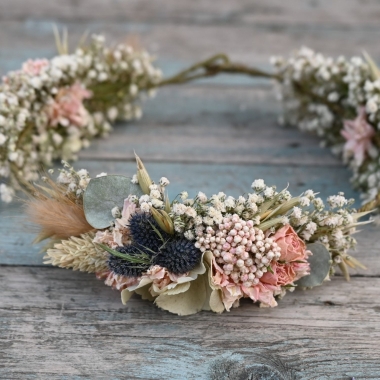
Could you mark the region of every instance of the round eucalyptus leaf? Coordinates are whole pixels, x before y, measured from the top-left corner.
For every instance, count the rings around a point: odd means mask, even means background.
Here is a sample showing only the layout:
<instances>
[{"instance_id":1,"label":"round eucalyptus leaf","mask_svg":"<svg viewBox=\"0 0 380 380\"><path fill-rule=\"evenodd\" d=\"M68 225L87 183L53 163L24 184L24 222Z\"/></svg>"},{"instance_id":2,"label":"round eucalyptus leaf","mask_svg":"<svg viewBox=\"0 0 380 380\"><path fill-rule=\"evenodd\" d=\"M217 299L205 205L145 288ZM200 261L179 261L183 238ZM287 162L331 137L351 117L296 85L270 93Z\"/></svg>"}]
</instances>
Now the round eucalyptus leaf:
<instances>
[{"instance_id":1,"label":"round eucalyptus leaf","mask_svg":"<svg viewBox=\"0 0 380 380\"><path fill-rule=\"evenodd\" d=\"M131 183L131 178L118 175L109 175L91 179L85 191L83 200L85 216L89 224L96 229L102 229L110 226L114 219L111 211L116 205L121 210L122 210L124 199L132 194L139 197L143 195L139 185Z\"/></svg>"},{"instance_id":2,"label":"round eucalyptus leaf","mask_svg":"<svg viewBox=\"0 0 380 380\"><path fill-rule=\"evenodd\" d=\"M320 243L312 243L307 245L307 249L311 251L312 255L307 259L310 264L310 275L305 276L300 279L295 283L300 287L312 287L316 286L321 285L324 280L328 274L330 269L330 263L331 257L330 253L324 244Z\"/></svg>"}]
</instances>

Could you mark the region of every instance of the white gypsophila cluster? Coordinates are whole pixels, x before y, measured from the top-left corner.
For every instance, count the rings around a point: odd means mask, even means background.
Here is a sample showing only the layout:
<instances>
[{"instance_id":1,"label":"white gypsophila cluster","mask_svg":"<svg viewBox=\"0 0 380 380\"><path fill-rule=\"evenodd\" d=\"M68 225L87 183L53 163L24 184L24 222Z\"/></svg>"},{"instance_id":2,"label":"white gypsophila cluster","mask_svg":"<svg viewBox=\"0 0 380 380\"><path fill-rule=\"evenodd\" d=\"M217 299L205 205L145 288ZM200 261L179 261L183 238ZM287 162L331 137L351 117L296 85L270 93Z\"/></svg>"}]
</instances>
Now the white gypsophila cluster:
<instances>
[{"instance_id":1,"label":"white gypsophila cluster","mask_svg":"<svg viewBox=\"0 0 380 380\"><path fill-rule=\"evenodd\" d=\"M284 108L284 122L298 126L301 130L313 132L322 137L322 144L331 146L333 154L342 154L353 171L352 183L361 191L365 203L374 199L380 190L380 161L378 143L369 144L365 149L365 160L356 160L353 154L347 157L344 153L344 145L346 141L342 135L345 121L355 119L361 107L365 107L366 114L368 121L376 131L376 137L380 128L380 79L373 80L369 64L362 57L352 57L349 61L343 57L336 58L326 57L307 48L301 48L291 59L274 58L272 62L283 79L281 83L281 97ZM347 149L364 149L358 145L363 144L363 132L358 122L357 128L350 133L351 142ZM371 138L377 141L379 137ZM367 132L366 138L371 134Z\"/></svg>"},{"instance_id":2,"label":"white gypsophila cluster","mask_svg":"<svg viewBox=\"0 0 380 380\"><path fill-rule=\"evenodd\" d=\"M73 196L81 200L84 193L90 180L89 172L85 169L81 169L77 171L68 163L66 161L62 161L63 166L64 168L59 170L59 174L56 180L57 183L64 186L68 195ZM48 173L53 174L53 169L50 169ZM103 173L97 176L107 175Z\"/></svg>"},{"instance_id":3,"label":"white gypsophila cluster","mask_svg":"<svg viewBox=\"0 0 380 380\"><path fill-rule=\"evenodd\" d=\"M272 62L282 77L280 98L283 100L285 122L293 125L297 125L301 130L312 131L328 140L335 137L329 135L336 133L330 129L334 129L335 121L335 116L329 105L340 103L347 100L348 92L348 86L344 80L349 70L349 62L343 57L334 60L305 47L295 53L292 57L287 60L280 57L272 58Z\"/></svg>"},{"instance_id":4,"label":"white gypsophila cluster","mask_svg":"<svg viewBox=\"0 0 380 380\"><path fill-rule=\"evenodd\" d=\"M134 103L141 98L141 92L152 88L161 79L161 72L152 65L152 59L145 51L136 51L128 45L120 45L112 49L105 47L103 36L94 36L89 46L79 48L72 54L60 55L50 60L43 59L25 62L21 70L10 72L4 77L0 87L0 169L1 197L3 201L9 202L20 183L25 183L37 180L40 164L50 166L54 158L75 159L79 150L88 146L93 137L106 135L111 129L110 123L118 119L131 119L141 117L141 109Z\"/></svg>"},{"instance_id":5,"label":"white gypsophila cluster","mask_svg":"<svg viewBox=\"0 0 380 380\"><path fill-rule=\"evenodd\" d=\"M172 203L170 215L177 233L182 233L189 240L196 240L197 246L204 247L218 242L206 234L211 234L220 229L225 220L234 216L242 221L250 223L248 228L255 228L266 231L272 232L284 225L290 225L304 241L310 243L319 241L325 244L332 253L333 257L346 254L348 250L356 245L355 239L351 236L358 222L359 215L355 209L351 209L354 200L345 198L343 192L327 199L328 209L321 198L316 197L315 193L311 190L306 191L298 197L293 197L287 189L277 193L274 187L267 186L261 178L252 183L253 192L237 198L227 195L221 192L208 198L204 193L200 192L193 199L189 198L186 192L181 193L181 200L177 200ZM216 244L215 249L219 250L221 244ZM201 241L200 237L207 239Z\"/></svg>"},{"instance_id":6,"label":"white gypsophila cluster","mask_svg":"<svg viewBox=\"0 0 380 380\"><path fill-rule=\"evenodd\" d=\"M150 193L142 195L138 200L136 199L138 205L140 209L144 212L149 212L152 207L156 209L163 209L165 205L165 187L169 185L169 180L163 176L159 181L159 185L154 183L149 186ZM132 183L138 184L137 176L134 175L132 179Z\"/></svg>"}]
</instances>

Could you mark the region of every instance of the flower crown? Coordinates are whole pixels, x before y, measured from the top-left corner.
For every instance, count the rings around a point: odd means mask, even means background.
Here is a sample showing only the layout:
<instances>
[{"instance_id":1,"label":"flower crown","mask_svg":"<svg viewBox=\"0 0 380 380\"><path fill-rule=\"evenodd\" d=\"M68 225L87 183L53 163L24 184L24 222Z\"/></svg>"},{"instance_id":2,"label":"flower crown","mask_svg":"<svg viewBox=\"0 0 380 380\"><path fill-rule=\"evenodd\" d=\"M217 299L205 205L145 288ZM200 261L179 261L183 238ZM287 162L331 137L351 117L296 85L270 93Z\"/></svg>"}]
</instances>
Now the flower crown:
<instances>
[{"instance_id":1,"label":"flower crown","mask_svg":"<svg viewBox=\"0 0 380 380\"><path fill-rule=\"evenodd\" d=\"M333 274L337 264L348 279L347 266L365 268L357 260L347 254L347 250L355 246L356 242L352 235L358 225L367 223L358 220L369 212L358 212L350 207L354 200L347 200L342 193L328 198L328 209L311 189L293 198L287 189L277 192L275 187L267 186L261 178L252 182L252 192L236 199L221 192L209 198L201 191L192 199L185 190L171 202L167 193L168 179L163 177L156 183L152 181L140 158L136 156L138 172L131 178L103 173L92 179L84 169L77 172L68 164L61 170L56 183L47 177L43 177L46 184L36 187L33 198L27 203L27 212L33 222L42 228L37 240L52 239L45 258L46 264L93 273L106 284L120 291L124 305L134 292L151 301L163 309L181 315L193 314L202 310L211 310L218 313L238 306L240 298L249 298L265 307L277 306L276 300L297 287L310 288L321 284Z\"/></svg>"},{"instance_id":2,"label":"flower crown","mask_svg":"<svg viewBox=\"0 0 380 380\"><path fill-rule=\"evenodd\" d=\"M155 67L149 54L126 45L119 45L112 49L105 47L103 36L94 36L88 45L80 45L73 54L68 54L67 41L56 34L56 41L60 55L50 60L28 60L20 70L6 74L0 86L0 194L2 201L10 202L17 189L23 188L33 195L28 204L28 212L34 223L42 227L38 240L50 239L45 263L95 273L109 285L120 290L124 304L134 292L156 303L159 307L181 315L205 309L221 312L237 305L240 298L249 298L263 306L276 306L276 300L295 287L308 288L319 285L333 274L337 265L348 279L347 265L364 267L346 252L357 243L351 236L357 226L364 223L358 220L380 205L379 157L380 135L380 72L367 53L364 60L360 57L331 59L304 48L289 59L274 58L276 73L271 73L234 63L224 54L218 54L167 79L162 79L161 71ZM49 166L56 157L66 160L75 159L77 151L88 146L93 137L107 135L114 120L140 118L142 113L137 103L146 95L153 95L156 89L166 85L179 84L221 73L239 74L269 78L280 84L285 113L283 120L302 129L315 132L353 169L353 183L362 193L365 204L359 211L351 208L353 201L345 198L343 192L328 198L328 209L312 190L293 198L286 188L279 192L259 179L252 183L253 193L236 198L220 193L209 198L201 192L191 200L185 192L171 202L165 190L170 181L163 177L157 184L151 180L141 160L137 157L138 173L131 178L115 175L101 175L91 181L86 170L76 171L68 164L62 169L57 183L45 176L46 185L34 185L41 165Z\"/></svg>"}]
</instances>

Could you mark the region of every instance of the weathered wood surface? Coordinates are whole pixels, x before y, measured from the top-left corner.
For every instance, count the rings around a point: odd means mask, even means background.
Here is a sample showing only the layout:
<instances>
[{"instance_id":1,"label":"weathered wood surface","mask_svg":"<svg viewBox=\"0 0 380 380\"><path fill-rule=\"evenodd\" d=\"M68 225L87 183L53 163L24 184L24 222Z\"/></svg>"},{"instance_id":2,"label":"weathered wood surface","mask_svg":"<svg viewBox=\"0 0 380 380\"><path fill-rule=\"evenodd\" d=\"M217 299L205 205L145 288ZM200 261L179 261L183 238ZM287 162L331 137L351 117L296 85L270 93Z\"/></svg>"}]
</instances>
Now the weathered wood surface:
<instances>
[{"instance_id":1,"label":"weathered wood surface","mask_svg":"<svg viewBox=\"0 0 380 380\"><path fill-rule=\"evenodd\" d=\"M15 268L0 269L2 284L1 315L4 351L1 357L5 368L0 369L0 377L6 379L25 379L29 378L48 379L138 379L208 379L208 369L217 358L244 358L247 365L263 362L255 355L279 356L292 368L297 376L283 378L324 379L378 379L380 371L380 353L378 349L380 301L377 295L380 279L372 279L372 286L368 286L369 278L354 278L350 284L339 278L309 292L298 291L286 296L277 309L260 309L246 301L240 308L218 316L208 312L183 318L174 317L146 302L133 298L125 308L121 306L118 293L102 285L94 276L52 268Z\"/></svg>"},{"instance_id":2,"label":"weathered wood surface","mask_svg":"<svg viewBox=\"0 0 380 380\"><path fill-rule=\"evenodd\" d=\"M175 317L135 297L125 308L121 305L118 292L113 291L90 275L42 266L42 257L31 243L34 234L25 223L20 204L0 206L0 379L264 379L265 368L275 370L279 357L285 364L275 379L380 379L380 297L379 226L366 227L357 237L359 243L356 255L369 269L355 272L350 284L338 276L328 283L311 291L288 294L276 309L260 309L246 301L241 308L219 316L206 312L190 317ZM136 0L122 1L81 0L56 2L44 0L1 0L0 5L0 74L19 67L22 61L30 57L51 56L54 52L51 25L68 26L73 43L86 30L106 33L110 41L123 41L129 35L138 35L142 45L158 55L158 64L169 74L215 52L225 51L237 60L269 69L268 58L274 54L286 54L304 44L334 56L359 54L365 48L376 58L380 58L379 27L380 4L376 1L342 0L285 1L207 0L189 2ZM134 149L142 156L154 178L164 175L171 179L170 192L172 196L186 189L191 194L201 190L209 194L220 191L235 195L246 192L254 178L263 178L281 188L290 183L290 190L296 194L311 187L325 197L345 188L347 196L359 197L349 185L350 172L327 150L319 147L317 138L279 127L275 122L281 110L269 83L236 76L224 76L193 85L163 89L156 98L145 101L143 120L116 126L108 140L98 141L81 153L76 168L87 167L93 175L105 171L109 173L133 173L135 167L132 161ZM232 361L247 369L247 373L237 373Z\"/></svg>"}]
</instances>

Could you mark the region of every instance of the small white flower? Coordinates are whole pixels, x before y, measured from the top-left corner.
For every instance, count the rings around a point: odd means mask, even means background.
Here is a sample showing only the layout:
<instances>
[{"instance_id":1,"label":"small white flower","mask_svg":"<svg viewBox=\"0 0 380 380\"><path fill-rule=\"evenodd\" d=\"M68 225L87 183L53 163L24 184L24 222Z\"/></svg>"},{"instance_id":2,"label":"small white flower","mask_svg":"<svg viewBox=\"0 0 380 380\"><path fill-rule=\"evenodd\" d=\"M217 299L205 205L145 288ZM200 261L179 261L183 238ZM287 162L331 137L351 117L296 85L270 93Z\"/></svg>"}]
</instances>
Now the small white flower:
<instances>
[{"instance_id":1,"label":"small white flower","mask_svg":"<svg viewBox=\"0 0 380 380\"><path fill-rule=\"evenodd\" d=\"M303 207L308 207L310 204L310 199L308 197L304 196L300 198L299 204Z\"/></svg>"},{"instance_id":2,"label":"small white flower","mask_svg":"<svg viewBox=\"0 0 380 380\"><path fill-rule=\"evenodd\" d=\"M116 107L112 107L107 111L107 115L110 120L113 121L117 118L118 114L118 109Z\"/></svg>"},{"instance_id":3,"label":"small white flower","mask_svg":"<svg viewBox=\"0 0 380 380\"><path fill-rule=\"evenodd\" d=\"M225 207L232 208L235 206L235 201L233 197L230 196L225 200L224 205L225 203Z\"/></svg>"},{"instance_id":4,"label":"small white flower","mask_svg":"<svg viewBox=\"0 0 380 380\"><path fill-rule=\"evenodd\" d=\"M4 184L0 184L0 190L1 200L6 203L10 203L12 201L14 194L14 190Z\"/></svg>"},{"instance_id":5,"label":"small white flower","mask_svg":"<svg viewBox=\"0 0 380 380\"><path fill-rule=\"evenodd\" d=\"M1 133L0 134L0 146L4 145L4 144L7 139L5 135Z\"/></svg>"},{"instance_id":6,"label":"small white flower","mask_svg":"<svg viewBox=\"0 0 380 380\"><path fill-rule=\"evenodd\" d=\"M87 186L90 180L90 178L82 178L79 182L79 186L83 189L85 189Z\"/></svg>"},{"instance_id":7,"label":"small white flower","mask_svg":"<svg viewBox=\"0 0 380 380\"><path fill-rule=\"evenodd\" d=\"M315 197L315 193L311 190L307 190L306 192L305 190L304 196L310 199L311 200L313 200Z\"/></svg>"},{"instance_id":8,"label":"small white flower","mask_svg":"<svg viewBox=\"0 0 380 380\"><path fill-rule=\"evenodd\" d=\"M176 215L182 215L186 212L187 208L188 207L183 204L179 203L175 203L172 208L172 212Z\"/></svg>"},{"instance_id":9,"label":"small white flower","mask_svg":"<svg viewBox=\"0 0 380 380\"><path fill-rule=\"evenodd\" d=\"M132 96L136 96L138 92L138 88L136 84L132 84L129 89L129 91Z\"/></svg>"},{"instance_id":10,"label":"small white flower","mask_svg":"<svg viewBox=\"0 0 380 380\"><path fill-rule=\"evenodd\" d=\"M322 199L320 198L315 198L317 199L313 200L314 207L317 209L321 209L324 208L324 203Z\"/></svg>"},{"instance_id":11,"label":"small white flower","mask_svg":"<svg viewBox=\"0 0 380 380\"><path fill-rule=\"evenodd\" d=\"M79 177L84 178L88 176L88 171L86 169L82 169L77 172L77 173Z\"/></svg>"},{"instance_id":12,"label":"small white flower","mask_svg":"<svg viewBox=\"0 0 380 380\"><path fill-rule=\"evenodd\" d=\"M161 198L161 194L159 190L151 190L150 195L151 198L159 199Z\"/></svg>"},{"instance_id":13,"label":"small white flower","mask_svg":"<svg viewBox=\"0 0 380 380\"><path fill-rule=\"evenodd\" d=\"M186 200L188 197L188 192L186 191L184 191L180 193L180 197L182 200Z\"/></svg>"},{"instance_id":14,"label":"small white flower","mask_svg":"<svg viewBox=\"0 0 380 380\"><path fill-rule=\"evenodd\" d=\"M137 196L132 194L128 196L129 201L133 203L136 203L138 200Z\"/></svg>"},{"instance_id":15,"label":"small white flower","mask_svg":"<svg viewBox=\"0 0 380 380\"><path fill-rule=\"evenodd\" d=\"M140 204L150 202L150 198L149 195L145 194L141 196L139 200L139 202Z\"/></svg>"},{"instance_id":16,"label":"small white flower","mask_svg":"<svg viewBox=\"0 0 380 380\"><path fill-rule=\"evenodd\" d=\"M144 202L140 204L140 209L144 212L148 212L150 211L150 207L148 203L146 202Z\"/></svg>"},{"instance_id":17,"label":"small white flower","mask_svg":"<svg viewBox=\"0 0 380 380\"><path fill-rule=\"evenodd\" d=\"M111 213L114 218L120 218L121 214L120 210L116 205L113 209L112 207Z\"/></svg>"},{"instance_id":18,"label":"small white flower","mask_svg":"<svg viewBox=\"0 0 380 380\"><path fill-rule=\"evenodd\" d=\"M138 184L138 179L136 174L134 174L131 180L132 183L137 184Z\"/></svg>"},{"instance_id":19,"label":"small white flower","mask_svg":"<svg viewBox=\"0 0 380 380\"><path fill-rule=\"evenodd\" d=\"M159 182L162 187L165 187L169 185L170 183L170 181L165 177L161 177L160 181Z\"/></svg>"},{"instance_id":20,"label":"small white flower","mask_svg":"<svg viewBox=\"0 0 380 380\"><path fill-rule=\"evenodd\" d=\"M294 207L293 209L292 216L296 218L296 219L300 219L302 216L302 210L298 207Z\"/></svg>"},{"instance_id":21,"label":"small white flower","mask_svg":"<svg viewBox=\"0 0 380 380\"><path fill-rule=\"evenodd\" d=\"M106 72L102 72L100 73L99 73L98 77L98 81L101 82L106 81L108 78L108 74Z\"/></svg>"},{"instance_id":22,"label":"small white flower","mask_svg":"<svg viewBox=\"0 0 380 380\"><path fill-rule=\"evenodd\" d=\"M31 86L37 89L40 89L42 85L42 82L40 78L36 76L30 79L30 82Z\"/></svg>"},{"instance_id":23,"label":"small white flower","mask_svg":"<svg viewBox=\"0 0 380 380\"><path fill-rule=\"evenodd\" d=\"M152 204L153 207L158 209L162 208L164 203L162 203L164 202L158 199L153 199L151 200Z\"/></svg>"},{"instance_id":24,"label":"small white flower","mask_svg":"<svg viewBox=\"0 0 380 380\"><path fill-rule=\"evenodd\" d=\"M366 108L369 113L373 113L377 112L378 108L378 105L376 100L377 99L371 98L367 101L366 106Z\"/></svg>"},{"instance_id":25,"label":"small white flower","mask_svg":"<svg viewBox=\"0 0 380 380\"><path fill-rule=\"evenodd\" d=\"M288 225L289 223L289 218L285 216L284 215L281 221L282 224L284 225Z\"/></svg>"},{"instance_id":26,"label":"small white flower","mask_svg":"<svg viewBox=\"0 0 380 380\"><path fill-rule=\"evenodd\" d=\"M207 197L203 192L199 192L197 196L199 202L202 203L206 203L207 201Z\"/></svg>"},{"instance_id":27,"label":"small white flower","mask_svg":"<svg viewBox=\"0 0 380 380\"><path fill-rule=\"evenodd\" d=\"M273 197L274 193L274 189L271 187L267 187L264 191L264 195L266 198L270 198Z\"/></svg>"},{"instance_id":28,"label":"small white flower","mask_svg":"<svg viewBox=\"0 0 380 380\"><path fill-rule=\"evenodd\" d=\"M263 179L257 179L254 181L253 182L251 186L254 190L259 191L264 189L265 188L265 184Z\"/></svg>"},{"instance_id":29,"label":"small white flower","mask_svg":"<svg viewBox=\"0 0 380 380\"><path fill-rule=\"evenodd\" d=\"M17 160L18 156L18 152L10 152L8 155L8 159L13 162Z\"/></svg>"},{"instance_id":30,"label":"small white flower","mask_svg":"<svg viewBox=\"0 0 380 380\"><path fill-rule=\"evenodd\" d=\"M348 200L342 195L337 195L333 196L329 196L327 200L329 204L332 208L341 207L342 207L347 204Z\"/></svg>"},{"instance_id":31,"label":"small white flower","mask_svg":"<svg viewBox=\"0 0 380 380\"><path fill-rule=\"evenodd\" d=\"M192 218L193 218L197 217L197 213L196 210L191 207L187 207L186 211L185 212L186 215Z\"/></svg>"},{"instance_id":32,"label":"small white flower","mask_svg":"<svg viewBox=\"0 0 380 380\"><path fill-rule=\"evenodd\" d=\"M186 231L185 231L184 235L186 239L190 240L194 240L195 238L195 237L192 231L190 230Z\"/></svg>"}]
</instances>

